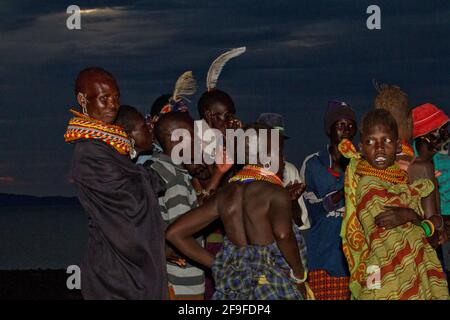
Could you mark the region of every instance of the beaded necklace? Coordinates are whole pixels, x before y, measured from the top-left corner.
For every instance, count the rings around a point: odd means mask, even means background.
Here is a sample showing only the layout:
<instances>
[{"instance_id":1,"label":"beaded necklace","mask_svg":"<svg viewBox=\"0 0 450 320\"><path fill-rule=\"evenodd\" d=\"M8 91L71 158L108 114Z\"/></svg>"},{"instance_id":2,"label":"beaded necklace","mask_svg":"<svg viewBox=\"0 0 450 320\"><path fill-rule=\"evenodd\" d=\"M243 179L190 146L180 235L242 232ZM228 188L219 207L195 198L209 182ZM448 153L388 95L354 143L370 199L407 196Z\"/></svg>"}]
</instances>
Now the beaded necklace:
<instances>
[{"instance_id":1,"label":"beaded necklace","mask_svg":"<svg viewBox=\"0 0 450 320\"><path fill-rule=\"evenodd\" d=\"M404 140L401 144L402 152L404 154L411 157L414 157L414 149L405 141Z\"/></svg>"},{"instance_id":2,"label":"beaded necklace","mask_svg":"<svg viewBox=\"0 0 450 320\"><path fill-rule=\"evenodd\" d=\"M131 143L127 135L120 126L110 125L98 120L92 118L74 110L69 111L76 116L70 120L64 138L66 142L71 143L78 140L89 139L93 139L102 141L113 147L118 152L124 155L128 155L130 151L130 147Z\"/></svg>"},{"instance_id":3,"label":"beaded necklace","mask_svg":"<svg viewBox=\"0 0 450 320\"><path fill-rule=\"evenodd\" d=\"M356 174L363 176L373 176L378 178L384 181L395 184L404 184L408 183L408 176L407 172L403 170L396 164L386 169L377 169L371 166L366 160L363 160L358 162L356 170Z\"/></svg>"},{"instance_id":4,"label":"beaded necklace","mask_svg":"<svg viewBox=\"0 0 450 320\"><path fill-rule=\"evenodd\" d=\"M264 168L253 165L246 165L243 169L239 171L236 175L229 179L229 182L239 182L244 184L249 183L256 181L264 181L278 185L283 186L282 180L274 173Z\"/></svg>"}]
</instances>

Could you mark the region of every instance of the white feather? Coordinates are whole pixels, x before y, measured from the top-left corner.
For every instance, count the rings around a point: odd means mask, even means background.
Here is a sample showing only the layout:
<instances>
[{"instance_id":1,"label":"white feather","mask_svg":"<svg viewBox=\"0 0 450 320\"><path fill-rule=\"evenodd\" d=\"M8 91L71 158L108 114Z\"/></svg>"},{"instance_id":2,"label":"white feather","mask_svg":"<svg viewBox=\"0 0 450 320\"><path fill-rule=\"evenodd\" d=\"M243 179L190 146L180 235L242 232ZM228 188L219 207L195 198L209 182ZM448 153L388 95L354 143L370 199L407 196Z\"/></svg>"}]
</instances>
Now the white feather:
<instances>
[{"instance_id":1,"label":"white feather","mask_svg":"<svg viewBox=\"0 0 450 320\"><path fill-rule=\"evenodd\" d=\"M177 101L181 98L185 96L189 96L194 94L196 92L197 86L195 78L193 76L192 71L186 71L179 77L175 85L175 86L172 97L173 100Z\"/></svg>"},{"instance_id":2,"label":"white feather","mask_svg":"<svg viewBox=\"0 0 450 320\"><path fill-rule=\"evenodd\" d=\"M242 54L246 51L246 47L242 47L238 48L232 49L224 53L214 60L209 69L207 75L206 86L208 90L215 88L219 77L222 70L224 66L229 60Z\"/></svg>"}]
</instances>

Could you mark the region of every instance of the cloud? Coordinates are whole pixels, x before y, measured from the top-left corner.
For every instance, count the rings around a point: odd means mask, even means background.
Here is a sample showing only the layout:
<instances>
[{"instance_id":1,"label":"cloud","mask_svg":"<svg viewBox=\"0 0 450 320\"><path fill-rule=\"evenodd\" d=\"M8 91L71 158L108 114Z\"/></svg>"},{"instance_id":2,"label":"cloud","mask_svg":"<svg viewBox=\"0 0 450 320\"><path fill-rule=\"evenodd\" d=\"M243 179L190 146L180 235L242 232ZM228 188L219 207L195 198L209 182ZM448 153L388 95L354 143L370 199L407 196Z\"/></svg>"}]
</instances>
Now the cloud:
<instances>
[{"instance_id":1,"label":"cloud","mask_svg":"<svg viewBox=\"0 0 450 320\"><path fill-rule=\"evenodd\" d=\"M74 1L84 10L95 10L82 15L82 31L71 31L66 28L67 8L73 1L48 1L37 4L35 0L4 1L0 4L2 40L0 46L4 63L0 64L0 142L2 146L2 169L17 180L1 190L13 190L18 193L51 194L73 194L73 187L66 178L70 169L72 146L65 144L62 136L69 117L68 109L76 103L73 96L73 81L78 71L87 66L98 65L110 70L118 79L124 103L134 105L146 111L157 96L172 89L176 78L185 70L192 70L199 83L199 89L190 106L196 116L196 100L203 91L208 66L219 54L232 47L248 46L245 54L227 64L219 81L219 87L233 95L240 118L252 122L260 112L269 111L285 114L290 135L294 137L287 146L288 157L297 164L307 154L316 151L326 139L320 130L323 109L328 99L344 99L355 105L360 115L370 107L374 93L370 80L374 77L400 85L408 94L413 104L429 99L445 109L450 99L448 68L450 61L450 43L448 37L450 1L376 1L382 10L382 31L368 31L365 25L367 15L365 11L371 1L328 0L315 3L295 0L178 1L162 0L142 1L104 1Z\"/></svg>"}]
</instances>

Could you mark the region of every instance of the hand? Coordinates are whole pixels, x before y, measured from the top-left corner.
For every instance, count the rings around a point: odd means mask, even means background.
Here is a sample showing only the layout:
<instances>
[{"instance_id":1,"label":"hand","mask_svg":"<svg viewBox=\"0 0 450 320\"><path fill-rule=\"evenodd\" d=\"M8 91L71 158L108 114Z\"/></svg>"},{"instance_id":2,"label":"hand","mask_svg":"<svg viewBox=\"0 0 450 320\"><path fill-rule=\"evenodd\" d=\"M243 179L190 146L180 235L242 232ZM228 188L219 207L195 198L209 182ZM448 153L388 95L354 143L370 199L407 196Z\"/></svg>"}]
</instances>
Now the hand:
<instances>
[{"instance_id":1,"label":"hand","mask_svg":"<svg viewBox=\"0 0 450 320\"><path fill-rule=\"evenodd\" d=\"M427 238L428 243L435 249L440 245L440 236L438 232L437 232L432 236Z\"/></svg>"},{"instance_id":2,"label":"hand","mask_svg":"<svg viewBox=\"0 0 450 320\"><path fill-rule=\"evenodd\" d=\"M418 224L420 220L418 216L414 210L409 208L395 207L391 206L384 207L386 210L375 217L375 223L379 228L390 229L394 228L407 223L407 222L411 222L415 224Z\"/></svg>"},{"instance_id":3,"label":"hand","mask_svg":"<svg viewBox=\"0 0 450 320\"><path fill-rule=\"evenodd\" d=\"M285 187L289 193L291 197L291 200L298 200L299 198L304 192L306 188L306 185L295 180L294 183L291 182Z\"/></svg>"},{"instance_id":4,"label":"hand","mask_svg":"<svg viewBox=\"0 0 450 320\"><path fill-rule=\"evenodd\" d=\"M330 196L332 201L334 205L336 205L345 197L345 193L343 189L340 190L334 193Z\"/></svg>"},{"instance_id":5,"label":"hand","mask_svg":"<svg viewBox=\"0 0 450 320\"><path fill-rule=\"evenodd\" d=\"M216 161L219 160L219 163L215 162L215 173L217 173L220 175L222 175L232 168L234 164L233 159L229 156L227 151L223 145L217 149L217 153L223 155L220 157L216 157Z\"/></svg>"},{"instance_id":6,"label":"hand","mask_svg":"<svg viewBox=\"0 0 450 320\"><path fill-rule=\"evenodd\" d=\"M166 260L179 266L180 267L184 268L186 265L186 260L182 258L169 247L166 246Z\"/></svg>"},{"instance_id":7,"label":"hand","mask_svg":"<svg viewBox=\"0 0 450 320\"><path fill-rule=\"evenodd\" d=\"M243 127L243 126L242 122L238 119L234 117L232 117L228 122L226 128L229 129L233 129L235 130Z\"/></svg>"},{"instance_id":8,"label":"hand","mask_svg":"<svg viewBox=\"0 0 450 320\"><path fill-rule=\"evenodd\" d=\"M175 254L174 255L170 257L166 257L166 260L177 265L182 268L186 267L186 260Z\"/></svg>"},{"instance_id":9,"label":"hand","mask_svg":"<svg viewBox=\"0 0 450 320\"><path fill-rule=\"evenodd\" d=\"M448 235L446 231L444 230L440 232L438 230L439 238L439 245L440 245L447 242L448 240Z\"/></svg>"}]
</instances>

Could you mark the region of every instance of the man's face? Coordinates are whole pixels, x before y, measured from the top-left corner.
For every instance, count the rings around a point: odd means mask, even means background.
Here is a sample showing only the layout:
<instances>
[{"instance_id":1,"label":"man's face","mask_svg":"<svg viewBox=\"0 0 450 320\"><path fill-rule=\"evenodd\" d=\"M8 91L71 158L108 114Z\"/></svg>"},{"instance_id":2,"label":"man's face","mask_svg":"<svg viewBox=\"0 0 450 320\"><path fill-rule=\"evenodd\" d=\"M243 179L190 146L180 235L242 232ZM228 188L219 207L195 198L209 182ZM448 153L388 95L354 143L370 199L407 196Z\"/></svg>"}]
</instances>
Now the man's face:
<instances>
[{"instance_id":1,"label":"man's face","mask_svg":"<svg viewBox=\"0 0 450 320\"><path fill-rule=\"evenodd\" d=\"M400 150L400 143L398 139L389 127L381 124L377 124L371 128L369 128L362 134L360 146L361 151L364 157L373 168L380 169L385 169L393 165L395 161L397 151Z\"/></svg>"},{"instance_id":2,"label":"man's face","mask_svg":"<svg viewBox=\"0 0 450 320\"><path fill-rule=\"evenodd\" d=\"M224 135L226 129L231 129L231 126L235 117L235 111L233 107L220 102L216 102L211 106L210 110L206 111L205 118L209 125L213 128L220 130Z\"/></svg>"},{"instance_id":3,"label":"man's face","mask_svg":"<svg viewBox=\"0 0 450 320\"><path fill-rule=\"evenodd\" d=\"M344 138L346 139L353 140L354 137L356 133L356 125L355 121L347 119L339 119L339 120L335 122L332 126L330 130L330 137L331 143L336 145L340 143Z\"/></svg>"},{"instance_id":4,"label":"man's face","mask_svg":"<svg viewBox=\"0 0 450 320\"><path fill-rule=\"evenodd\" d=\"M100 120L108 124L112 124L115 120L117 116L120 104L119 98L120 96L119 90L116 83L111 79L104 77L96 80L86 86L86 92L87 104L86 102L87 111L90 117Z\"/></svg>"},{"instance_id":5,"label":"man's face","mask_svg":"<svg viewBox=\"0 0 450 320\"><path fill-rule=\"evenodd\" d=\"M431 146L434 152L439 152L443 149L448 149L448 145L450 137L448 129L448 123L445 124L439 128L429 133L425 136L430 142L430 146Z\"/></svg>"},{"instance_id":6,"label":"man's face","mask_svg":"<svg viewBox=\"0 0 450 320\"><path fill-rule=\"evenodd\" d=\"M129 134L130 137L134 139L135 143L135 148L139 151L148 151L152 149L153 137L153 135L149 129L149 128L143 117L142 117L137 120L136 121L133 129Z\"/></svg>"}]
</instances>

